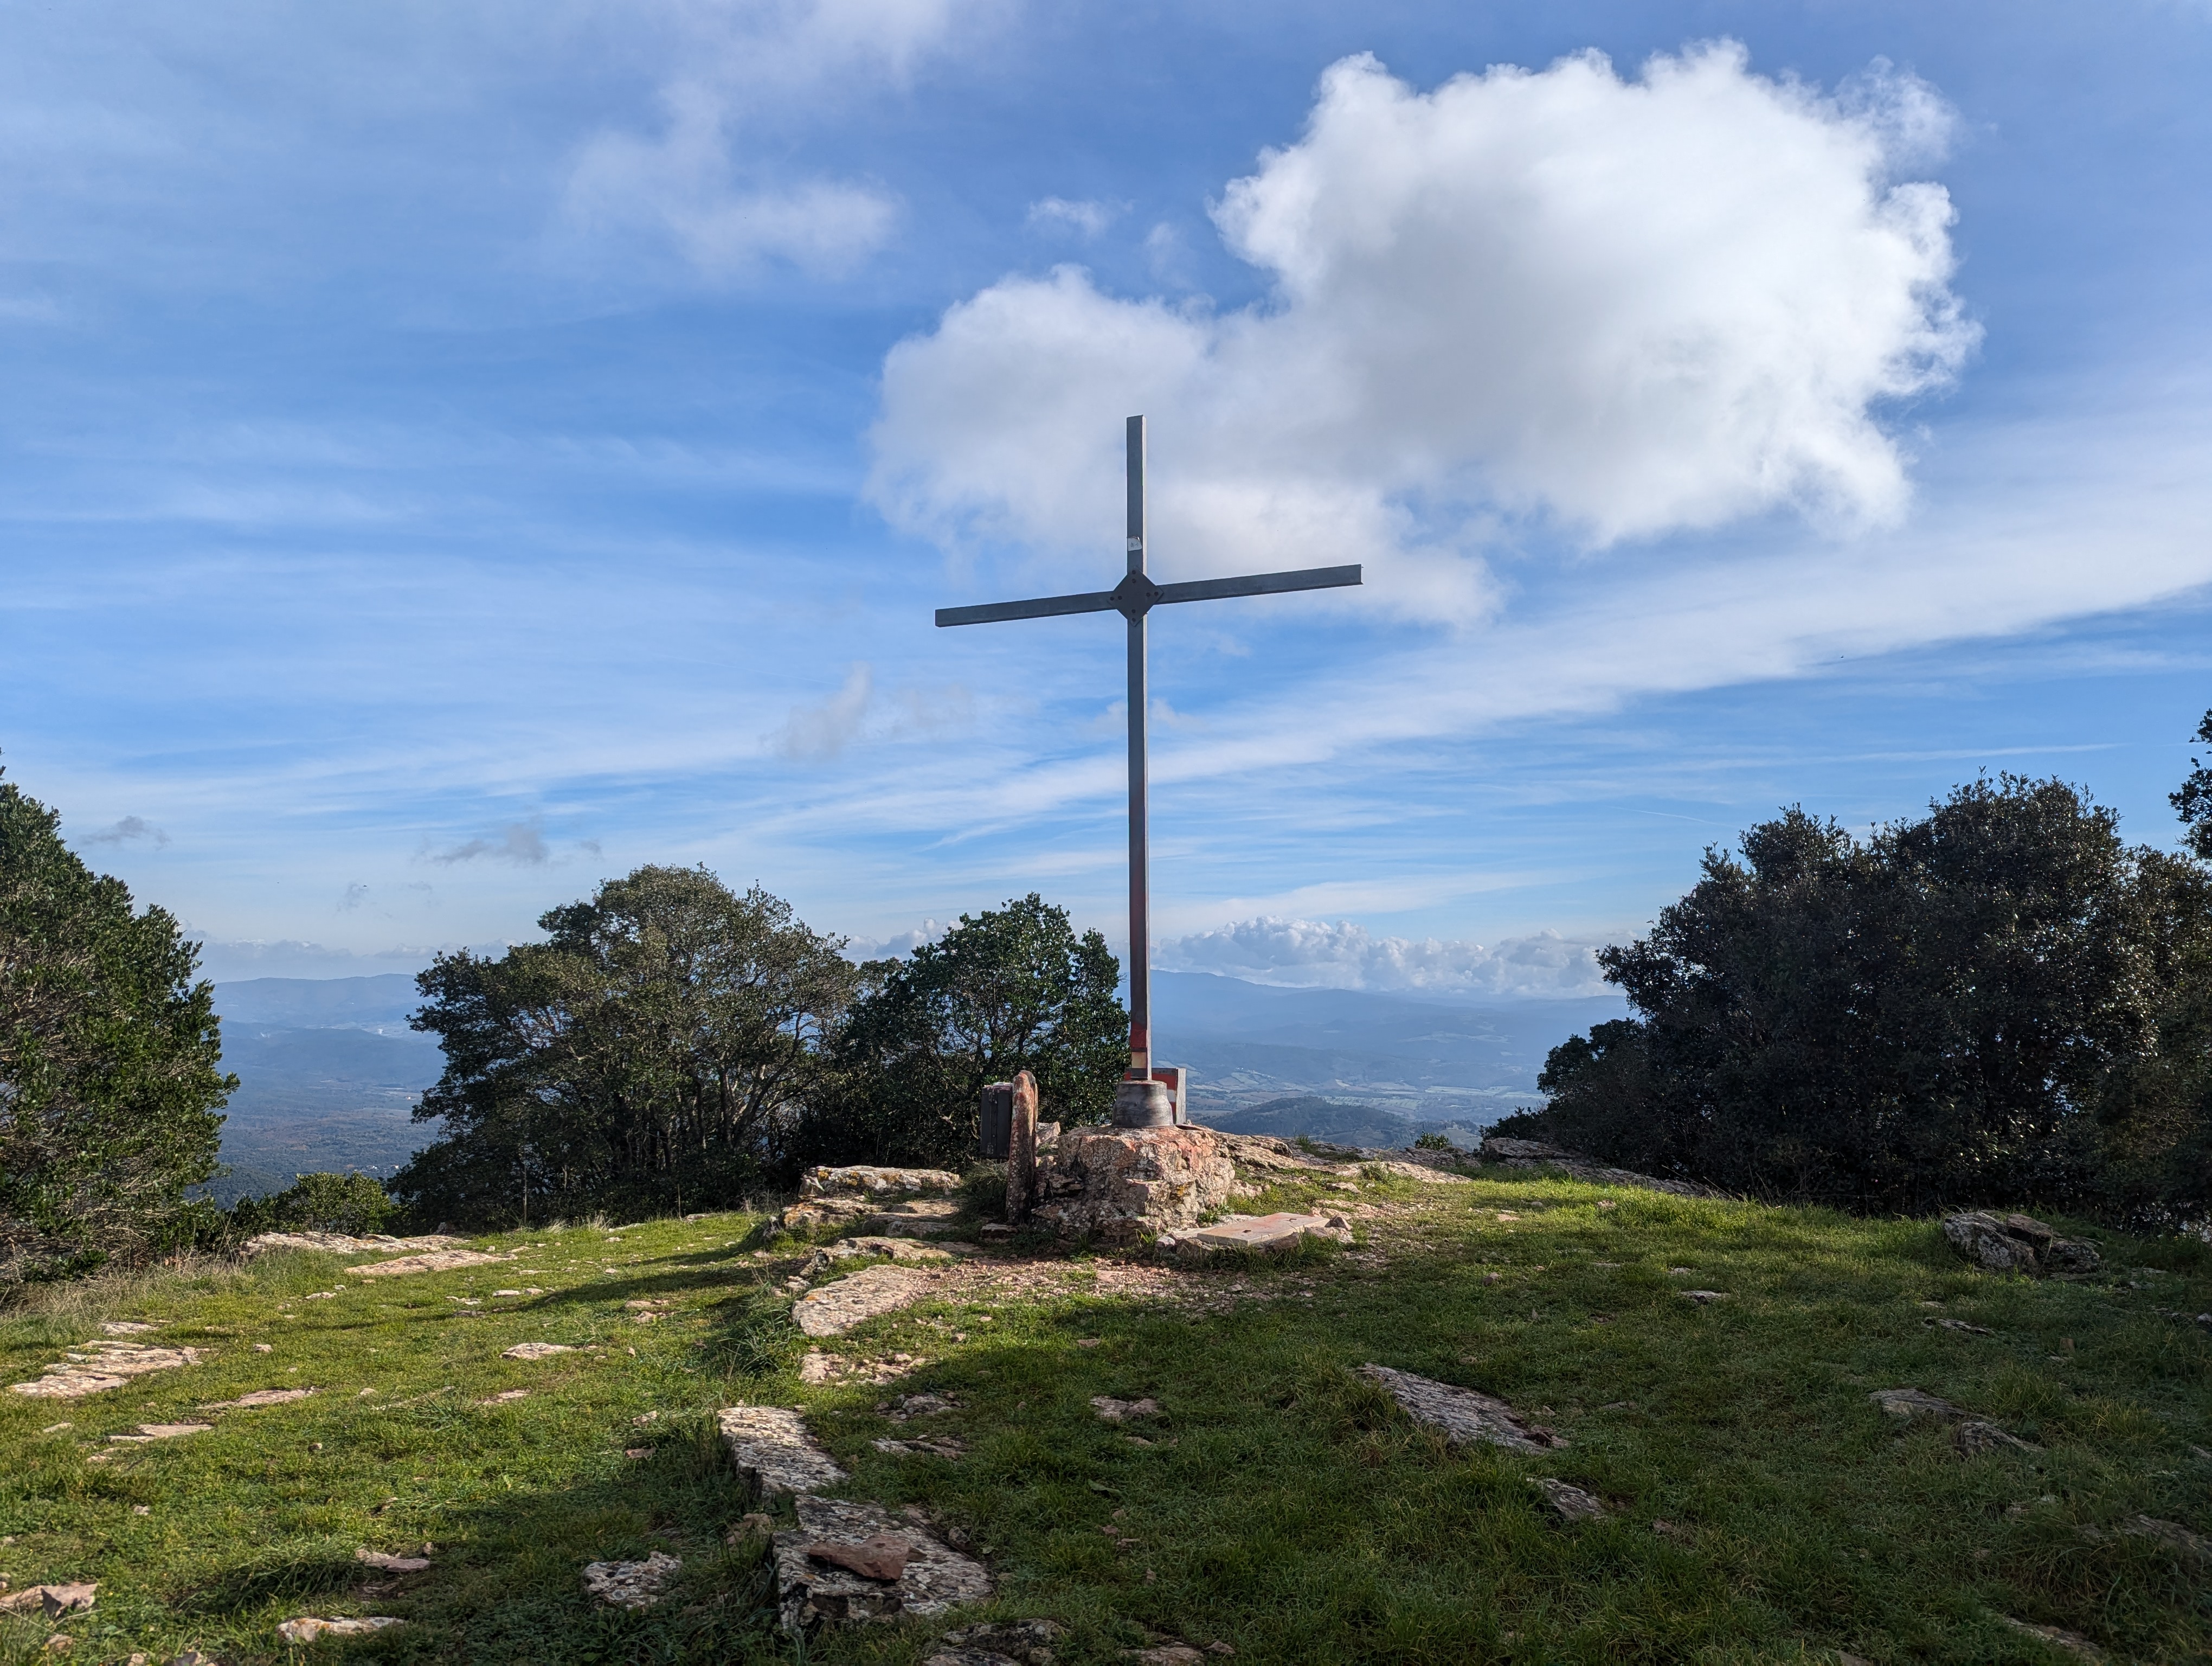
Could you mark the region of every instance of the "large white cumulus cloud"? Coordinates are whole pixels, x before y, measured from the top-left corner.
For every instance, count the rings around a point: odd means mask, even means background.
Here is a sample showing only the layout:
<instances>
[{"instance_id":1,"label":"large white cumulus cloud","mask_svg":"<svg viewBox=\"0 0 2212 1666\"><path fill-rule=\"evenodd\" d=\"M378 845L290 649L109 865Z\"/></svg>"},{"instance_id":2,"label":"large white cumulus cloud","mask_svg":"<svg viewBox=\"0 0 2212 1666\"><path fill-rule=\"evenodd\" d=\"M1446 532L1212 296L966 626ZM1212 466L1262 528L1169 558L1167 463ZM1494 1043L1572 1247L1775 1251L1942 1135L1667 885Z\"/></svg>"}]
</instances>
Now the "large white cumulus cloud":
<instances>
[{"instance_id":1,"label":"large white cumulus cloud","mask_svg":"<svg viewBox=\"0 0 2212 1666\"><path fill-rule=\"evenodd\" d=\"M1595 955L1599 945L1547 932L1487 946L1473 941L1377 936L1354 921L1326 922L1262 915L1161 945L1158 964L1170 970L1209 972L1267 984L1517 997L1589 996L1608 992Z\"/></svg>"},{"instance_id":2,"label":"large white cumulus cloud","mask_svg":"<svg viewBox=\"0 0 2212 1666\"><path fill-rule=\"evenodd\" d=\"M1229 185L1213 215L1229 248L1272 278L1264 302L1231 313L1105 295L1078 268L1007 278L947 311L934 332L903 342L886 359L872 492L896 523L950 544L980 536L1054 555L1115 547L1119 416L1140 410L1155 418L1154 518L1164 569L1193 572L1250 562L1367 560L1404 611L1469 617L1486 604L1478 552L1499 516L1543 516L1592 545L1716 524L1783 505L1849 522L1894 518L1907 496L1904 459L1881 423L1885 404L1945 382L1976 339L1951 292L1950 201L1940 185L1894 177L1942 123L1942 107L1920 82L1880 72L1841 99L1751 73L1743 49L1726 41L1655 58L1631 80L1593 52L1536 71L1500 67L1419 94L1364 55L1328 70L1304 136Z\"/></svg>"}]
</instances>

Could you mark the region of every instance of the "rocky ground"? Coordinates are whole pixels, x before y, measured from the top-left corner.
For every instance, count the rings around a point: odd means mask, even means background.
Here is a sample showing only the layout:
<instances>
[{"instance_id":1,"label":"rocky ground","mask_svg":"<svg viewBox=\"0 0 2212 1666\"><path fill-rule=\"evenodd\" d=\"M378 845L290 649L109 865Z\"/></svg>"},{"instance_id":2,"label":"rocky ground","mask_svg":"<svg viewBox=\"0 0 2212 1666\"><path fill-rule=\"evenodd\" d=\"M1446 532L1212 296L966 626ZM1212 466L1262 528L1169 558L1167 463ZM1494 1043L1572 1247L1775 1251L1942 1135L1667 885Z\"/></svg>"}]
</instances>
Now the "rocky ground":
<instances>
[{"instance_id":1,"label":"rocky ground","mask_svg":"<svg viewBox=\"0 0 2212 1666\"><path fill-rule=\"evenodd\" d=\"M52 1292L0 1316L0 1660L269 1662L299 1652L392 1660L794 1659L985 1666L1212 1661L2185 1659L2212 1650L2211 1456L2212 1285L2203 1246L2057 1230L2019 1214L1877 1223L1668 1192L1536 1150L1462 1174L1445 1158L1234 1140L1149 1171L1126 1153L1091 1151L1109 1208L1046 1177L1051 1215L1012 1232L976 1213L953 1176L823 1177L778 1220L726 1215L462 1241L272 1243L249 1262ZM1169 1200L1104 1251L1060 1240L1053 1225L1128 1219L1131 1196Z\"/></svg>"}]
</instances>

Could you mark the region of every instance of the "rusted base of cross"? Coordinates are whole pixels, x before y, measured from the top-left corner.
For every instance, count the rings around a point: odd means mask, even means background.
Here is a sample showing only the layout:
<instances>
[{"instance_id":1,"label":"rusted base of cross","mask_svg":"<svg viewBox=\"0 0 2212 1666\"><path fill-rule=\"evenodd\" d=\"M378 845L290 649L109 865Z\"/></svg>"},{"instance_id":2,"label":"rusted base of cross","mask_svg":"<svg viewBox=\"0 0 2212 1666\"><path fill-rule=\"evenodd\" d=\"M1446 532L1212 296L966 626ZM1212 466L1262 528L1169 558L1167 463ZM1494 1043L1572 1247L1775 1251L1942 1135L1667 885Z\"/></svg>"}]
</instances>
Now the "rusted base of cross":
<instances>
[{"instance_id":1,"label":"rusted base of cross","mask_svg":"<svg viewBox=\"0 0 2212 1666\"><path fill-rule=\"evenodd\" d=\"M1164 1128L1182 1125L1187 1120L1187 1108L1184 1099L1184 1073L1180 1067L1155 1066L1146 1074L1128 1072L1116 1085L1113 1117L1114 1126L1127 1128Z\"/></svg>"}]
</instances>

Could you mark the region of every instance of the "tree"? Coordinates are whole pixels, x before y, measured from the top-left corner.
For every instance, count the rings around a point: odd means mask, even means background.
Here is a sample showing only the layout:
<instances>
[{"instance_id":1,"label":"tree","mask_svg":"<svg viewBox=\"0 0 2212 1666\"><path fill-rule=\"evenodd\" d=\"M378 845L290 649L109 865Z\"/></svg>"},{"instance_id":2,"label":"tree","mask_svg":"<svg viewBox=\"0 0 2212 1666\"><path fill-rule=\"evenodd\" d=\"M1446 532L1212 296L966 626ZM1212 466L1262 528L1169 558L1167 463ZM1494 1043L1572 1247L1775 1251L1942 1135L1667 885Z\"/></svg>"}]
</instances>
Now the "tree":
<instances>
[{"instance_id":1,"label":"tree","mask_svg":"<svg viewBox=\"0 0 2212 1666\"><path fill-rule=\"evenodd\" d=\"M378 1232L398 1207L380 1183L367 1174L323 1171L299 1174L293 1187L268 1196L242 1199L228 1212L234 1237L247 1237L264 1231L296 1228L358 1236Z\"/></svg>"},{"instance_id":2,"label":"tree","mask_svg":"<svg viewBox=\"0 0 2212 1666\"><path fill-rule=\"evenodd\" d=\"M2169 800L2186 826L2185 840L2192 853L2202 860L2212 863L2212 767L2192 757L2192 771ZM2193 738L2201 742L2212 745L2212 711L2207 711Z\"/></svg>"},{"instance_id":3,"label":"tree","mask_svg":"<svg viewBox=\"0 0 2212 1666\"><path fill-rule=\"evenodd\" d=\"M513 948L498 959L460 952L439 957L417 979L426 1003L412 1024L440 1037L447 1067L415 1112L417 1120L444 1119L444 1132L394 1177L391 1189L421 1216L482 1221L528 1219L529 1212L639 1211L692 1201L702 1206L734 1201L777 1155L795 1111L819 1076L823 1041L839 1022L859 979L839 940L811 933L783 902L755 887L740 897L705 870L649 866L602 885L592 899L549 911L538 922L549 940Z\"/></svg>"},{"instance_id":4,"label":"tree","mask_svg":"<svg viewBox=\"0 0 2212 1666\"><path fill-rule=\"evenodd\" d=\"M0 780L0 1279L52 1276L139 1256L170 1245L191 1223L185 1190L216 1170L222 1106L238 1082L220 1071L220 1035L210 984L195 981L198 945L185 939L174 919L157 906L137 913L122 881L92 873L60 840L58 814Z\"/></svg>"},{"instance_id":5,"label":"tree","mask_svg":"<svg viewBox=\"0 0 2212 1666\"><path fill-rule=\"evenodd\" d=\"M2062 783L2007 776L1960 787L1923 818L1884 827L1865 842L1795 810L1749 830L1737 858L1709 849L1700 882L1641 939L1600 957L1637 1015L1554 1049L1540 1083L1553 1097L1539 1121L1554 1137L1600 1155L1747 1191L1867 1207L1921 1208L1940 1201L2100 1197L2118 1129L2173 1128L2172 1106L2203 1066L2160 1051L2191 1046L2182 995L2209 937L2206 875L2193 862L2123 845L2112 815Z\"/></svg>"},{"instance_id":6,"label":"tree","mask_svg":"<svg viewBox=\"0 0 2212 1666\"><path fill-rule=\"evenodd\" d=\"M1066 911L1032 893L997 910L962 916L957 927L902 962L876 962L863 969L868 982L837 1042L839 1085L808 1121L808 1144L820 1159L957 1164L972 1152L981 1087L1027 1068L1038 1080L1041 1117L1073 1123L1103 1122L1127 1061L1127 1015L1116 994L1120 965L1096 929L1076 936Z\"/></svg>"}]
</instances>

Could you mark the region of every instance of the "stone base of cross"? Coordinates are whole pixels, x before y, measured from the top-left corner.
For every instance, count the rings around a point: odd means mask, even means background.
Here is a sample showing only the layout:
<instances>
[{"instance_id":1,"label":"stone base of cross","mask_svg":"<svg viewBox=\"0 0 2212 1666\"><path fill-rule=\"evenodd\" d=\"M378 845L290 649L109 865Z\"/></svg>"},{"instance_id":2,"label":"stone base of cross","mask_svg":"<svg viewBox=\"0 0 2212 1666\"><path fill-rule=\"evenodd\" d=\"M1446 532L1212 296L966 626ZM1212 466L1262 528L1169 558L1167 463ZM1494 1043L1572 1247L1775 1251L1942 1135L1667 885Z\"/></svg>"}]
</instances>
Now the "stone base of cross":
<instances>
[{"instance_id":1,"label":"stone base of cross","mask_svg":"<svg viewBox=\"0 0 2212 1666\"><path fill-rule=\"evenodd\" d=\"M1360 585L1361 568L1357 564L1158 585L1146 576L1146 418L1134 415L1126 423L1127 531L1126 576L1113 590L1012 602L936 610L939 628L1115 610L1127 621L1127 677L1130 998L1130 1064L1115 1090L1115 1122L1124 1128L1168 1127L1187 1119L1185 1072L1153 1064L1151 1037L1147 779L1147 616L1152 607L1168 604Z\"/></svg>"}]
</instances>

